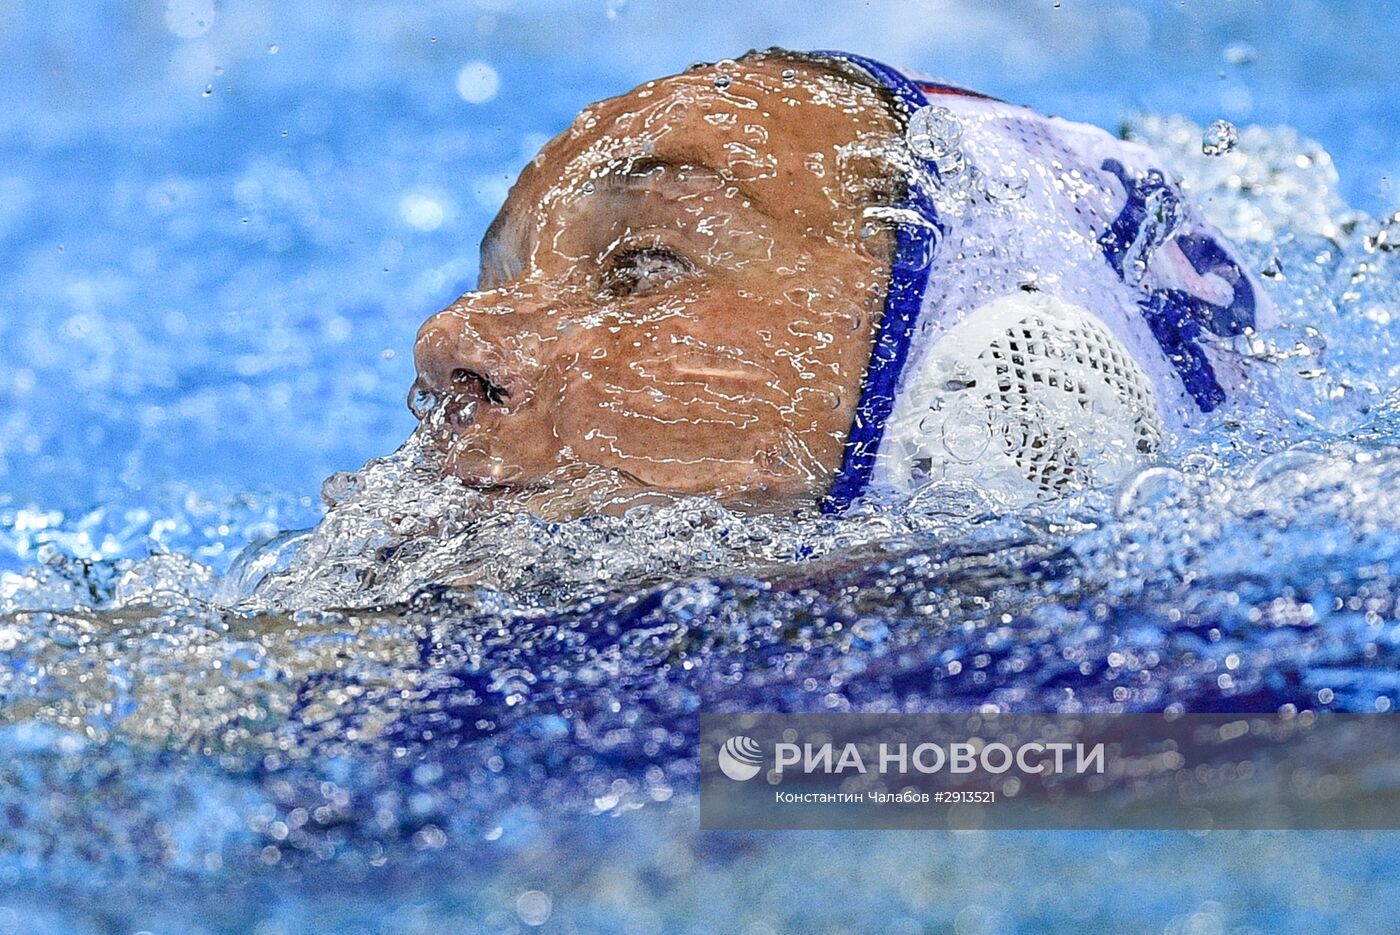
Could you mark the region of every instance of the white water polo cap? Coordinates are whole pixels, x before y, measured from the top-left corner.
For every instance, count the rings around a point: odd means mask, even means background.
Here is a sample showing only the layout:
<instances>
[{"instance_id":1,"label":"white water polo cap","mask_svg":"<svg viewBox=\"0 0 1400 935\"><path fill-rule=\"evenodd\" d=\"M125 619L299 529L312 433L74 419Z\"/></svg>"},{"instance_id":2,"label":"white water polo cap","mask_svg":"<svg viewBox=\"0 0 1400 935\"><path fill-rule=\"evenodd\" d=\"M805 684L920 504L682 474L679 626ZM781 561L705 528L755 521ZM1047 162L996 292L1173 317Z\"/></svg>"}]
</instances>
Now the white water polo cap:
<instances>
[{"instance_id":1,"label":"white water polo cap","mask_svg":"<svg viewBox=\"0 0 1400 935\"><path fill-rule=\"evenodd\" d=\"M1152 458L1166 437L1249 391L1244 359L1227 346L1230 338L1275 326L1277 313L1229 246L1185 199L1152 151L1090 126L1053 118L958 87L916 77L854 54L821 52L860 68L886 87L907 115L911 171L902 203L886 212L894 223L895 246L886 301L841 465L824 506L838 512L869 491L905 494L934 479L964 481L1023 500L1117 480Z\"/></svg>"}]
</instances>

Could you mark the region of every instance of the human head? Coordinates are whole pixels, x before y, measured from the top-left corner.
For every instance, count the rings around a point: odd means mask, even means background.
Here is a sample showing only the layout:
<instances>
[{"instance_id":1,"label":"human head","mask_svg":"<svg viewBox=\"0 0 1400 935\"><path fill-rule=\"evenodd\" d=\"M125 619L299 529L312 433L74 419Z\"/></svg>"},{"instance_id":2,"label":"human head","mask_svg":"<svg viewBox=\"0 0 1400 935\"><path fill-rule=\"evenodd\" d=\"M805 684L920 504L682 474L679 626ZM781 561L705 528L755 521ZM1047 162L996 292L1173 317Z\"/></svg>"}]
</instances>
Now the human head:
<instances>
[{"instance_id":1,"label":"human head","mask_svg":"<svg viewBox=\"0 0 1400 935\"><path fill-rule=\"evenodd\" d=\"M753 506L810 502L824 495L841 463L888 283L892 234L873 218L902 197L902 113L881 86L840 61L771 50L688 70L588 107L525 168L483 241L479 287L427 321L418 334L416 408L449 473L544 514L573 515L661 495L706 494Z\"/></svg>"}]
</instances>

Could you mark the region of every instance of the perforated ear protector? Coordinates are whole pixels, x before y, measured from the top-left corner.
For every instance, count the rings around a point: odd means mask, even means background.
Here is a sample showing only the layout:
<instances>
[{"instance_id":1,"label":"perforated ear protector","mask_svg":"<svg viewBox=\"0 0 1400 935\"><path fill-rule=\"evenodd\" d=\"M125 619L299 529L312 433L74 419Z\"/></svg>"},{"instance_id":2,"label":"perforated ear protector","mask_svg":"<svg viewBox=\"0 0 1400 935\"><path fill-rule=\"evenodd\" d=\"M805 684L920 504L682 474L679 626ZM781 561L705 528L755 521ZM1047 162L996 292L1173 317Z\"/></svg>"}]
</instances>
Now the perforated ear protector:
<instances>
[{"instance_id":1,"label":"perforated ear protector","mask_svg":"<svg viewBox=\"0 0 1400 935\"><path fill-rule=\"evenodd\" d=\"M1125 346L1087 311L1048 294L1020 292L994 300L970 312L940 337L919 364L906 371L903 391L886 426L878 484L910 490L932 480L954 480L995 488L1016 499L1057 496L1088 485L1116 481L1152 456L1162 443L1163 429L1151 382Z\"/></svg>"}]
</instances>

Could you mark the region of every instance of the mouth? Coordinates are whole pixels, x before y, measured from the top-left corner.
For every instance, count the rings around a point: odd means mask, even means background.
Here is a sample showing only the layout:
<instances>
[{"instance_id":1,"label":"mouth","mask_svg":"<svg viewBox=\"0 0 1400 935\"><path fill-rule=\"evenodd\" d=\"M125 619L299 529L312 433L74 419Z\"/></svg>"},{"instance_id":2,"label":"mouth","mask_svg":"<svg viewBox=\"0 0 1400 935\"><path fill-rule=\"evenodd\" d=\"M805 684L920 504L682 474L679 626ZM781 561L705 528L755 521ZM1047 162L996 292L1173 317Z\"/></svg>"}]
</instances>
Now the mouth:
<instances>
[{"instance_id":1,"label":"mouth","mask_svg":"<svg viewBox=\"0 0 1400 935\"><path fill-rule=\"evenodd\" d=\"M522 467L505 462L483 449L478 439L466 450L453 444L456 439L449 437L439 442L443 455L443 472L454 477L465 486L486 494L499 495L536 492L548 489L554 486L548 477L531 477Z\"/></svg>"},{"instance_id":2,"label":"mouth","mask_svg":"<svg viewBox=\"0 0 1400 935\"><path fill-rule=\"evenodd\" d=\"M634 493L657 490L654 486L627 471L605 468L579 463L562 464L544 476L528 477L519 469L489 470L479 463L465 463L448 456L443 469L468 487L488 495L499 496L533 496L545 494L567 494L572 491L582 497L595 488L604 487L615 492L625 490Z\"/></svg>"},{"instance_id":3,"label":"mouth","mask_svg":"<svg viewBox=\"0 0 1400 935\"><path fill-rule=\"evenodd\" d=\"M458 479L464 486L485 494L506 494L537 491L547 489L549 485L536 483L526 484L517 483L495 479L488 475L467 473L452 471L452 475Z\"/></svg>"}]
</instances>

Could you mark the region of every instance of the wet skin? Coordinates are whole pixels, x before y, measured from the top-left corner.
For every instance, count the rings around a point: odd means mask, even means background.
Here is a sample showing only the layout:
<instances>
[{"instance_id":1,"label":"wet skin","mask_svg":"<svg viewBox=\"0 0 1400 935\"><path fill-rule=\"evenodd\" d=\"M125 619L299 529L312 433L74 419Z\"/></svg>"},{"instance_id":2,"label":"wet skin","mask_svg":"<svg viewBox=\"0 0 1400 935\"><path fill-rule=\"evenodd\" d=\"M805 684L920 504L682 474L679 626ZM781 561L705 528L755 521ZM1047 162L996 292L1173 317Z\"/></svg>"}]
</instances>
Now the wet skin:
<instances>
[{"instance_id":1,"label":"wet skin","mask_svg":"<svg viewBox=\"0 0 1400 935\"><path fill-rule=\"evenodd\" d=\"M428 320L417 335L414 408L447 470L471 485L546 516L569 516L674 495L707 494L741 506L799 505L824 495L841 460L888 280L889 234L864 218L867 208L892 201L882 160L899 130L875 91L808 66L750 56L664 78L588 108L525 168L483 241L480 286Z\"/></svg>"}]
</instances>

